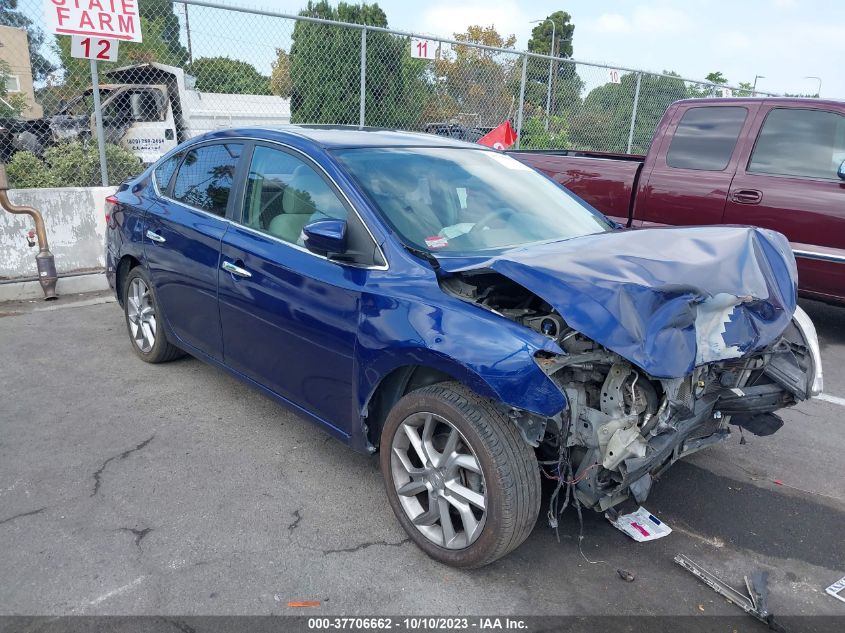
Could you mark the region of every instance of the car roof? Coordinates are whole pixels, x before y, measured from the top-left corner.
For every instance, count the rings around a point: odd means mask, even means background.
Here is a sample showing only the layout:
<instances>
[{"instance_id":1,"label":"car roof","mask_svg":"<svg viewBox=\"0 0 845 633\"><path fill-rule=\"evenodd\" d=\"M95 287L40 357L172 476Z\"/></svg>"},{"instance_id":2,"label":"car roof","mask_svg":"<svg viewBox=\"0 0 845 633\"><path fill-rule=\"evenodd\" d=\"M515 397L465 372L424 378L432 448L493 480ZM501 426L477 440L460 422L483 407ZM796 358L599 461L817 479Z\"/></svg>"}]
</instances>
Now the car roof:
<instances>
[{"instance_id":1,"label":"car roof","mask_svg":"<svg viewBox=\"0 0 845 633\"><path fill-rule=\"evenodd\" d=\"M690 103L698 105L701 104L719 104L742 105L750 103L773 103L779 105L790 105L796 108L807 107L840 107L845 105L845 100L796 97L720 97L716 98L705 98L683 99L675 103L685 104Z\"/></svg>"},{"instance_id":2,"label":"car roof","mask_svg":"<svg viewBox=\"0 0 845 633\"><path fill-rule=\"evenodd\" d=\"M350 126L298 125L284 125L271 128L243 128L219 130L202 135L202 139L207 140L237 136L280 141L289 140L293 137L308 141L322 148L330 149L370 147L447 147L488 150L485 146L436 135L390 129Z\"/></svg>"}]
</instances>

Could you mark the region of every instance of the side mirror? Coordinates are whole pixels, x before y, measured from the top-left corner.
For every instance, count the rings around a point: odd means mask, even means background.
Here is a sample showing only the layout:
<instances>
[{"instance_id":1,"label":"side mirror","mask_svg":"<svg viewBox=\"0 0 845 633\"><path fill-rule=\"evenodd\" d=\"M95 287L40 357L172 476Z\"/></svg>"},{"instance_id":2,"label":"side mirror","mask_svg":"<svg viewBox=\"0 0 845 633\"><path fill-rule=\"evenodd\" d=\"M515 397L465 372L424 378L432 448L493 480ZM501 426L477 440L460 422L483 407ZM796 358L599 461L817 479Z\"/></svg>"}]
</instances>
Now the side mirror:
<instances>
[{"instance_id":1,"label":"side mirror","mask_svg":"<svg viewBox=\"0 0 845 633\"><path fill-rule=\"evenodd\" d=\"M838 169L837 174L840 179L845 180L845 160L843 160Z\"/></svg>"},{"instance_id":2,"label":"side mirror","mask_svg":"<svg viewBox=\"0 0 845 633\"><path fill-rule=\"evenodd\" d=\"M347 224L345 220L328 218L313 221L303 228L304 244L308 250L319 254L344 254L347 249Z\"/></svg>"}]
</instances>

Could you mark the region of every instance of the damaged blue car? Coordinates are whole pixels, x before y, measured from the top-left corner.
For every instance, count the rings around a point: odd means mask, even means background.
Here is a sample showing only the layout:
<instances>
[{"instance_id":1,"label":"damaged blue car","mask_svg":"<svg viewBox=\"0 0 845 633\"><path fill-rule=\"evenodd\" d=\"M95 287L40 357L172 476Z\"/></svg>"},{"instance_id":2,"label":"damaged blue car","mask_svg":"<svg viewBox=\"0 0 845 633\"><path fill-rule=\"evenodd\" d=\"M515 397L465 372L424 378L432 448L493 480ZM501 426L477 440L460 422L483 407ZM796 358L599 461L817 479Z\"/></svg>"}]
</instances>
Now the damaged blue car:
<instances>
[{"instance_id":1,"label":"damaged blue car","mask_svg":"<svg viewBox=\"0 0 845 633\"><path fill-rule=\"evenodd\" d=\"M107 276L124 311L132 349L144 362L165 362L186 353L220 367L286 405L355 449L378 454L390 507L413 541L433 558L453 566L477 568L516 549L533 529L541 507L541 472L556 485L549 514L551 523L567 503L611 514L622 500L646 500L655 478L679 458L728 438L734 428L768 436L783 425L776 411L821 393L822 373L818 342L811 320L796 304L796 265L787 240L777 232L745 227L660 228L624 231L557 184L501 152L441 137L388 131L293 126L278 130L239 129L210 133L182 144L108 198Z\"/></svg>"}]
</instances>

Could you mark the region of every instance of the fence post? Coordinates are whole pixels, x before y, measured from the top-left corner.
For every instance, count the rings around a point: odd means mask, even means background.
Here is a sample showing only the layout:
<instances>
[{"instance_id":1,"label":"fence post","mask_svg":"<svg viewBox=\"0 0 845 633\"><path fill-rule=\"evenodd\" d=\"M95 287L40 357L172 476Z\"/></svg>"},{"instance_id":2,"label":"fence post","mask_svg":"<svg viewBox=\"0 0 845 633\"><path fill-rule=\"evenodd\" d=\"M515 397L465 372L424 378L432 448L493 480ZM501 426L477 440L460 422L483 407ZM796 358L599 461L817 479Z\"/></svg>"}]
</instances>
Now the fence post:
<instances>
[{"instance_id":1,"label":"fence post","mask_svg":"<svg viewBox=\"0 0 845 633\"><path fill-rule=\"evenodd\" d=\"M640 92L642 73L637 73L637 78L632 113L627 148L627 153L630 154L632 150L632 146L634 130L638 107L638 103Z\"/></svg>"},{"instance_id":2,"label":"fence post","mask_svg":"<svg viewBox=\"0 0 845 633\"><path fill-rule=\"evenodd\" d=\"M360 68L360 90L359 121L359 128L363 128L365 124L366 92L366 56L367 34L367 29L362 27L361 34L361 53Z\"/></svg>"},{"instance_id":3,"label":"fence post","mask_svg":"<svg viewBox=\"0 0 845 633\"><path fill-rule=\"evenodd\" d=\"M526 80L528 55L523 55L523 60L521 78L520 92L517 116L517 131L516 150L520 149L521 145L521 135L523 120L523 111Z\"/></svg>"},{"instance_id":4,"label":"fence post","mask_svg":"<svg viewBox=\"0 0 845 633\"><path fill-rule=\"evenodd\" d=\"M97 138L102 186L109 186L105 148L105 141L103 128L101 104L99 88L97 61L91 58L90 65L92 84L92 92L94 104L95 124Z\"/></svg>"}]
</instances>

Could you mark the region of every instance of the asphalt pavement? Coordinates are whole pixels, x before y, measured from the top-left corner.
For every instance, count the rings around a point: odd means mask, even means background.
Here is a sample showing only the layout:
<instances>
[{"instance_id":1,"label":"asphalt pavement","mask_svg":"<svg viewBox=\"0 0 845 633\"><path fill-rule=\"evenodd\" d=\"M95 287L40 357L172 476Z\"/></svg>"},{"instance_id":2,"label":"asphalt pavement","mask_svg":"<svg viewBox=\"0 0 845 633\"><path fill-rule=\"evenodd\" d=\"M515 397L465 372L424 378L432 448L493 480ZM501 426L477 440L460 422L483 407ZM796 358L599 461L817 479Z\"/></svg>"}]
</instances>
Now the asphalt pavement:
<instances>
[{"instance_id":1,"label":"asphalt pavement","mask_svg":"<svg viewBox=\"0 0 845 633\"><path fill-rule=\"evenodd\" d=\"M649 543L635 543L596 513L585 514L582 541L575 513L565 514L558 542L542 516L527 543L507 557L481 570L459 571L435 563L409 542L389 509L375 458L356 454L299 417L221 371L190 358L159 366L146 365L132 354L120 307L101 295L79 301L65 296L58 303L0 304L0 576L0 614L304 614L289 601L320 601L306 614L493 614L730 615L745 625L747 617L672 562L682 552L737 587L755 568L769 571L771 611L786 615L845 615L845 605L824 593L824 588L845 575L845 310L805 301L822 339L827 399L808 402L784 412L785 426L771 438L735 437L676 464L657 483L645 506L673 528L671 536ZM617 568L633 573L633 583L620 579Z\"/></svg>"}]
</instances>

